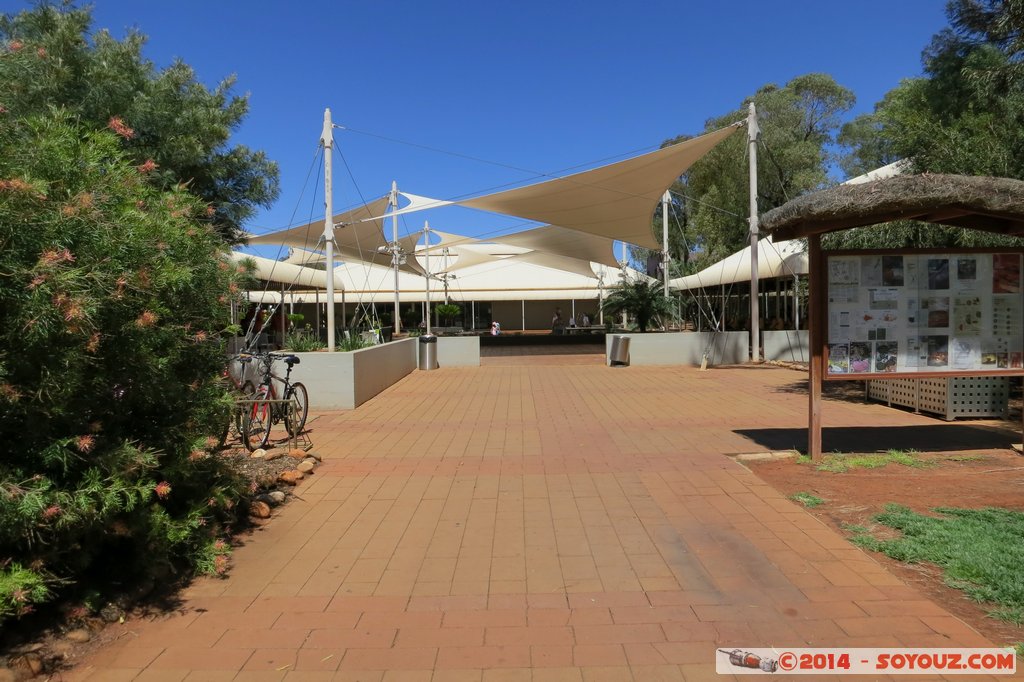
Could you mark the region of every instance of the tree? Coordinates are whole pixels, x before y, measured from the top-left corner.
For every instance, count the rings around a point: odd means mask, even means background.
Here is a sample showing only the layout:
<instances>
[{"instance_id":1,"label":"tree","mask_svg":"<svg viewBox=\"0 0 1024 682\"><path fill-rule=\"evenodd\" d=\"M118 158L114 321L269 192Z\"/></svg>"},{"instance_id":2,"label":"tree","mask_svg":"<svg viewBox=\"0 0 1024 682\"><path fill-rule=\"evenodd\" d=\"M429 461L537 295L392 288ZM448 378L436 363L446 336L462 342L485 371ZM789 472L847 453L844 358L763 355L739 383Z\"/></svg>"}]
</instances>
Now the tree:
<instances>
[{"instance_id":1,"label":"tree","mask_svg":"<svg viewBox=\"0 0 1024 682\"><path fill-rule=\"evenodd\" d=\"M844 127L839 141L850 150L841 164L850 174L859 174L901 158L909 162L910 171L1006 177L1024 179L1024 8L1023 0L951 0L946 9L951 25L938 33L923 53L924 77L905 80L882 99L871 114L860 116ZM829 235L824 244L830 248L861 248L894 246L939 247L993 246L1014 241L1004 237L960 228L905 222Z\"/></svg>"},{"instance_id":2,"label":"tree","mask_svg":"<svg viewBox=\"0 0 1024 682\"><path fill-rule=\"evenodd\" d=\"M229 145L230 134L240 125L248 110L248 98L230 94L235 79L228 77L211 90L197 81L193 70L181 60L162 70L141 55L146 37L132 30L123 41L115 40L105 29L91 33L91 9L77 9L68 1L58 5L45 3L15 15L0 15L0 104L9 116L47 115L53 108L68 110L87 127L110 128L120 135L120 144L136 165L151 164L150 179L164 190L183 184L206 204L208 214L200 217L214 225L228 243L239 242L243 224L259 206L270 206L279 193L277 166L262 153L240 145Z\"/></svg>"},{"instance_id":3,"label":"tree","mask_svg":"<svg viewBox=\"0 0 1024 682\"><path fill-rule=\"evenodd\" d=\"M117 581L182 565L222 573L228 548L219 537L241 508L247 486L224 458L209 454L229 404L219 376L224 360L220 334L226 330L229 306L245 276L227 259L223 240L203 218L206 204L182 189L161 190L145 164L136 165L114 132L90 130L68 112L23 118L0 116L0 355L0 441L5 445L0 464L0 621L22 615L53 596L55 584L69 590L85 573Z\"/></svg>"},{"instance_id":4,"label":"tree","mask_svg":"<svg viewBox=\"0 0 1024 682\"><path fill-rule=\"evenodd\" d=\"M666 320L676 317L676 299L665 297L662 283L642 275L634 277L628 275L623 278L620 286L612 290L605 298L601 309L607 315L616 315L624 312L635 317L640 332L646 332L652 321L659 317Z\"/></svg>"},{"instance_id":5,"label":"tree","mask_svg":"<svg viewBox=\"0 0 1024 682\"><path fill-rule=\"evenodd\" d=\"M841 116L853 106L855 98L852 92L838 84L829 75L812 73L796 77L781 87L770 83L762 87L733 111L708 121L704 130L715 130L746 118L748 105L751 101L756 105L761 132L758 169L758 204L761 212L775 208L801 193L826 186L828 167L835 157L832 148L841 125ZM670 220L670 247L675 275L687 274L726 257L748 243L749 187L745 132L738 132L722 142L694 164L672 189L674 195L681 198ZM657 238L661 240L661 209L654 216ZM686 140L688 135L665 141L664 146Z\"/></svg>"}]
</instances>

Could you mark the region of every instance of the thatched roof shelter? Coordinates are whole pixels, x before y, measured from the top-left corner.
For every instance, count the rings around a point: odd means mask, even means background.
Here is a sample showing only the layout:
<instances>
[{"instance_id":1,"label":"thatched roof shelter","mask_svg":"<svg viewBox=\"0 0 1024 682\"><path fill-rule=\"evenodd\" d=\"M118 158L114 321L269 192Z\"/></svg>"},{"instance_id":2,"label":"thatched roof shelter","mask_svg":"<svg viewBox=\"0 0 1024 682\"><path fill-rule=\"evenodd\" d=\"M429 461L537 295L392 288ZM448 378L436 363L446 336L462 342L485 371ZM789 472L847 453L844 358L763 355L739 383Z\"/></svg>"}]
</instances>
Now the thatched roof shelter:
<instances>
[{"instance_id":1,"label":"thatched roof shelter","mask_svg":"<svg viewBox=\"0 0 1024 682\"><path fill-rule=\"evenodd\" d=\"M902 175L855 185L843 185L802 196L760 216L760 226L778 240L795 238L899 220L917 220L1024 237L1024 182L1006 178L929 174L916 175Z\"/></svg>"}]
</instances>

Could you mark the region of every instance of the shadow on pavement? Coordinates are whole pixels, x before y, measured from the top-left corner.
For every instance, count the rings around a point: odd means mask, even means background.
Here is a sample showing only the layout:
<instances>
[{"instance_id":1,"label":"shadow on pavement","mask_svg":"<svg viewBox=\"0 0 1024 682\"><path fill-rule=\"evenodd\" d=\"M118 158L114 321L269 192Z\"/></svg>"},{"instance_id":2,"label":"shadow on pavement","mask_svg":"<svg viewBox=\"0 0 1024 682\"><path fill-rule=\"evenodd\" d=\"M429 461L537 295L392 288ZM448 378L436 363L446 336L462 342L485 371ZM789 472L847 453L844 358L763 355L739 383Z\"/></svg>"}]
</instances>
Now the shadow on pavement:
<instances>
[{"instance_id":1,"label":"shadow on pavement","mask_svg":"<svg viewBox=\"0 0 1024 682\"><path fill-rule=\"evenodd\" d=\"M1002 448L1009 449L1012 443L1020 443L1021 431L1008 425L999 426L960 424L949 424L938 422L930 425L898 426L828 427L822 428L822 448L823 452L866 453L893 449L932 452ZM807 430L803 428L766 428L762 429L738 429L733 432L752 441L760 450L795 450L807 452Z\"/></svg>"}]
</instances>

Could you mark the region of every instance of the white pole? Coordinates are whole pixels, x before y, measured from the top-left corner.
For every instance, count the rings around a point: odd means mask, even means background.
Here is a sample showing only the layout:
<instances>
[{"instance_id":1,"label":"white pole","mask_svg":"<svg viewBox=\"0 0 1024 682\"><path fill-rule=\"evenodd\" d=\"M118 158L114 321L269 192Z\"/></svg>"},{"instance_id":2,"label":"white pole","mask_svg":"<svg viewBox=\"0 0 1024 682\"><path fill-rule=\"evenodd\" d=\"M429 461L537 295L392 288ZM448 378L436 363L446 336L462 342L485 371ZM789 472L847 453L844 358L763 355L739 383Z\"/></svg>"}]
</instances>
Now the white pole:
<instances>
[{"instance_id":1,"label":"white pole","mask_svg":"<svg viewBox=\"0 0 1024 682\"><path fill-rule=\"evenodd\" d=\"M757 181L757 139L759 132L755 106L752 101L749 105L748 124L749 164L749 198L750 212L749 225L751 252L751 284L750 309L751 323L751 360L759 363L761 356L760 350L759 309L759 295L758 232Z\"/></svg>"},{"instance_id":2,"label":"white pole","mask_svg":"<svg viewBox=\"0 0 1024 682\"><path fill-rule=\"evenodd\" d=\"M525 310L525 300L521 300L521 305L522 327L523 331L527 330L526 329L526 323Z\"/></svg>"},{"instance_id":3,"label":"white pole","mask_svg":"<svg viewBox=\"0 0 1024 682\"><path fill-rule=\"evenodd\" d=\"M667 189L663 196L662 202L663 232L663 248L662 261L664 285L664 297L669 299L669 260L670 262L669 247L668 210L671 199L670 192Z\"/></svg>"},{"instance_id":4,"label":"white pole","mask_svg":"<svg viewBox=\"0 0 1024 682\"><path fill-rule=\"evenodd\" d=\"M325 111L321 142L324 147L325 179L325 216L323 237L325 244L326 275L327 321L327 350L332 353L335 349L335 332L334 263L332 175L333 131L330 109L328 107Z\"/></svg>"},{"instance_id":5,"label":"white pole","mask_svg":"<svg viewBox=\"0 0 1024 682\"><path fill-rule=\"evenodd\" d=\"M425 312L426 324L426 334L431 334L430 305L430 233L428 220L424 222L425 250L425 266L426 274L425 278L426 284L426 308Z\"/></svg>"},{"instance_id":6,"label":"white pole","mask_svg":"<svg viewBox=\"0 0 1024 682\"><path fill-rule=\"evenodd\" d=\"M794 329L799 330L800 328L800 320L799 297L798 291L799 289L799 276L794 274L793 291L793 305Z\"/></svg>"},{"instance_id":7,"label":"white pole","mask_svg":"<svg viewBox=\"0 0 1024 682\"><path fill-rule=\"evenodd\" d=\"M399 258L400 260L398 237L398 197L397 182L393 180L391 193L392 217L392 234L393 238L392 249L392 254L394 274L394 308L393 333L397 334L401 331L399 289Z\"/></svg>"}]
</instances>

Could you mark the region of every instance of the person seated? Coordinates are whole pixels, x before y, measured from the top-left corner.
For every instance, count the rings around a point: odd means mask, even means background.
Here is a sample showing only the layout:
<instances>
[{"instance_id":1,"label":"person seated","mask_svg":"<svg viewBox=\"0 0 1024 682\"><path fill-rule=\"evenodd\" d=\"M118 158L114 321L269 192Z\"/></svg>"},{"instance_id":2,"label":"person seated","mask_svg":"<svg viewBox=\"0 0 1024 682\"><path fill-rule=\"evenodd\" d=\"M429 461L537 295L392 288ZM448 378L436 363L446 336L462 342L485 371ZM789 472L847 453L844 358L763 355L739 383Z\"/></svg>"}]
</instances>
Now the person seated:
<instances>
[{"instance_id":1,"label":"person seated","mask_svg":"<svg viewBox=\"0 0 1024 682\"><path fill-rule=\"evenodd\" d=\"M576 319L575 315L574 315L570 317L569 322L569 328L576 328L577 326Z\"/></svg>"},{"instance_id":2,"label":"person seated","mask_svg":"<svg viewBox=\"0 0 1024 682\"><path fill-rule=\"evenodd\" d=\"M500 327L500 323L494 320L492 323L490 332L492 336L500 335L501 331Z\"/></svg>"},{"instance_id":3,"label":"person seated","mask_svg":"<svg viewBox=\"0 0 1024 682\"><path fill-rule=\"evenodd\" d=\"M582 326L585 327L590 327L591 325L591 321L589 317L586 313L583 313L582 318Z\"/></svg>"}]
</instances>

